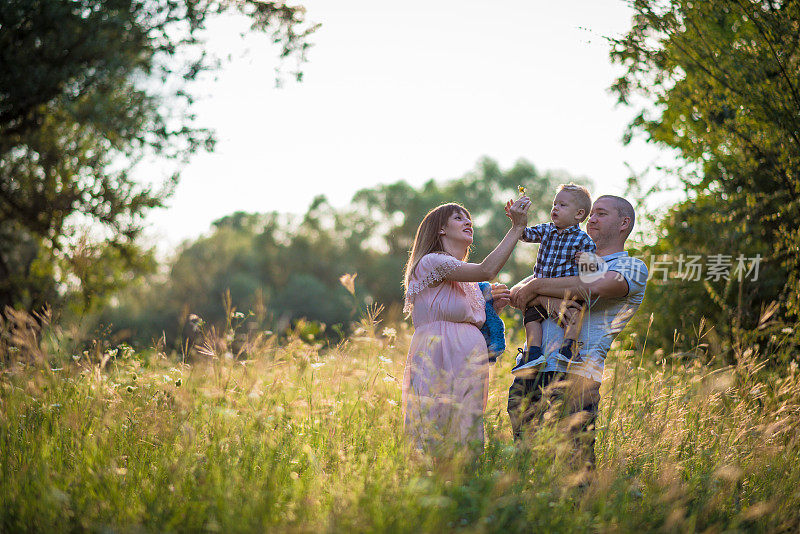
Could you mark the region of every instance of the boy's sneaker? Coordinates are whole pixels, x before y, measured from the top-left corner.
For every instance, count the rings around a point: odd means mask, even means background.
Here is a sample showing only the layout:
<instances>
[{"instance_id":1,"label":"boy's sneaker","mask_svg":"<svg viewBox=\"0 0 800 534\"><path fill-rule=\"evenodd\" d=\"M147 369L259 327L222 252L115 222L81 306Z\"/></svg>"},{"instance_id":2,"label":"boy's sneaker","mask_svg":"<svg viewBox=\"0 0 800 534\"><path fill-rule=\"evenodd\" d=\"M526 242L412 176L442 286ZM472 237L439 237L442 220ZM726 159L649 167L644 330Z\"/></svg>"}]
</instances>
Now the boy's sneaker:
<instances>
[{"instance_id":1,"label":"boy's sneaker","mask_svg":"<svg viewBox=\"0 0 800 534\"><path fill-rule=\"evenodd\" d=\"M518 351L520 355L517 364L511 371L514 376L518 378L528 378L538 373L539 369L546 363L546 358L544 354L540 354L532 360L528 360L529 352L519 348Z\"/></svg>"},{"instance_id":2,"label":"boy's sneaker","mask_svg":"<svg viewBox=\"0 0 800 534\"><path fill-rule=\"evenodd\" d=\"M574 341L570 340L565 342L559 350L559 354L569 361L570 364L577 363L584 363L584 358L580 354L581 346L584 344Z\"/></svg>"}]
</instances>

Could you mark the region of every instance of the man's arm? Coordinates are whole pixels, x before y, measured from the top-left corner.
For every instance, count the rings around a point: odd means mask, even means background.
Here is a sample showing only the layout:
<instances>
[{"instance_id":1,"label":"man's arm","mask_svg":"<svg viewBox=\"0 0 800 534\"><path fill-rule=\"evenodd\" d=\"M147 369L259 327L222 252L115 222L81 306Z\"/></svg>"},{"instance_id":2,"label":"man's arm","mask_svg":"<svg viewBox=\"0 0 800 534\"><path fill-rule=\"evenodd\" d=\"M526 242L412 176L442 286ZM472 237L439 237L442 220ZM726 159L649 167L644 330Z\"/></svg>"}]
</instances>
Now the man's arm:
<instances>
[{"instance_id":1,"label":"man's arm","mask_svg":"<svg viewBox=\"0 0 800 534\"><path fill-rule=\"evenodd\" d=\"M613 271L608 271L598 279L589 283L583 282L579 276L539 279L527 279L520 283L515 293L512 289L512 303L516 308L518 303L525 304L537 295L543 295L560 298L580 298L587 299L588 297L615 298L627 296L629 290L628 283L620 273Z\"/></svg>"},{"instance_id":2,"label":"man's arm","mask_svg":"<svg viewBox=\"0 0 800 534\"><path fill-rule=\"evenodd\" d=\"M536 295L533 293L528 293L526 300L522 301L518 296L520 292L530 281L534 280L534 275L530 275L513 286L510 291L510 305L523 311L526 304Z\"/></svg>"}]
</instances>

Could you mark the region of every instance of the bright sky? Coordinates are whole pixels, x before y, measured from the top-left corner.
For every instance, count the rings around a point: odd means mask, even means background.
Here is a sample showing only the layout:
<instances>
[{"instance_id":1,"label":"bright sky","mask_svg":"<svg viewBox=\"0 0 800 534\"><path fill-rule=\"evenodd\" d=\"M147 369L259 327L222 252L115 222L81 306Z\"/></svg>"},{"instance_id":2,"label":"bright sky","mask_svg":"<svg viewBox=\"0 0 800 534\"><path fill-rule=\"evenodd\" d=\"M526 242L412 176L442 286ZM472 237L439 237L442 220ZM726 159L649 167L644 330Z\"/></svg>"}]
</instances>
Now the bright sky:
<instances>
[{"instance_id":1,"label":"bright sky","mask_svg":"<svg viewBox=\"0 0 800 534\"><path fill-rule=\"evenodd\" d=\"M416 186L431 178L454 179L473 168L481 156L490 156L506 168L525 157L541 170L562 170L594 180L593 194L621 194L631 170L640 171L667 157L640 140L625 148L620 140L634 110L615 106L615 99L607 90L621 70L609 62L607 36L620 36L629 28L631 11L623 0L500 0L493 2L458 0L379 2L372 0L305 0L308 18L323 25L314 35L302 84L288 79L282 89L275 89L276 52L265 37L239 37L242 25L230 20L213 25L207 47L221 56L232 55L216 81L202 84L196 111L201 125L216 129L219 142L214 154L197 154L184 169L181 182L167 208L149 216L149 234L163 250L208 231L211 221L235 211L304 213L314 196L324 193L334 206L345 206L357 190L403 179ZM145 179L153 169L142 171Z\"/></svg>"}]
</instances>

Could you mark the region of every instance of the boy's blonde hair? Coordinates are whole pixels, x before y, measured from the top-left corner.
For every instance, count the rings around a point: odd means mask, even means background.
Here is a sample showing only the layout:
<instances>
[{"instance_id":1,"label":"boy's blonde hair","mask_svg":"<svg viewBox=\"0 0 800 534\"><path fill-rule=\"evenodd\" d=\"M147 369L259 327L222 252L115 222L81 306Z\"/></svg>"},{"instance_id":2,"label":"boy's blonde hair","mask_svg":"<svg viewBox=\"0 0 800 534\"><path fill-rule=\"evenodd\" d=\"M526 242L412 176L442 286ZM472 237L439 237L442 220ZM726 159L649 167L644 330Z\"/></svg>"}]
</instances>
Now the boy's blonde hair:
<instances>
[{"instance_id":1,"label":"boy's blonde hair","mask_svg":"<svg viewBox=\"0 0 800 534\"><path fill-rule=\"evenodd\" d=\"M563 184L559 185L557 192L565 191L571 194L578 204L578 208L584 210L584 214L580 221L581 222L585 221L591 210L592 203L589 191L586 187L571 182L568 184Z\"/></svg>"}]
</instances>

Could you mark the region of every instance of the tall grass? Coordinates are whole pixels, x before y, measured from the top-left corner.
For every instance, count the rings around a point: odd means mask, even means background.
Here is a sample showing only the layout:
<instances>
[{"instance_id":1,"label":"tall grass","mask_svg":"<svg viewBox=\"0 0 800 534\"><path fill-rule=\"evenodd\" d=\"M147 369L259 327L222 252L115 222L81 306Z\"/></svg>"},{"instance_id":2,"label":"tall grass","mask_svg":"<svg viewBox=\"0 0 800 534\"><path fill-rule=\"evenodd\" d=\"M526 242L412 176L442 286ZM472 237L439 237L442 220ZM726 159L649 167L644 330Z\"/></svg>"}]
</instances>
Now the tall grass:
<instances>
[{"instance_id":1,"label":"tall grass","mask_svg":"<svg viewBox=\"0 0 800 534\"><path fill-rule=\"evenodd\" d=\"M514 446L505 409L511 364L508 357L493 370L486 420L487 445L481 458L433 464L412 454L402 432L400 385L408 339L407 330L378 336L375 322L366 321L351 339L328 349L294 336L282 341L270 337L250 349L246 361L215 350L187 364L158 351L58 354L58 349L26 358L9 352L0 379L0 531L14 531L346 532L531 531L796 531L800 523L800 446L797 435L800 410L800 376L795 365L784 373L765 373L754 351L742 351L735 366L711 369L698 362L645 364L641 354L619 347L608 358L597 444L598 467L589 477L572 469L571 452L555 425L540 429L524 449Z\"/></svg>"}]
</instances>

